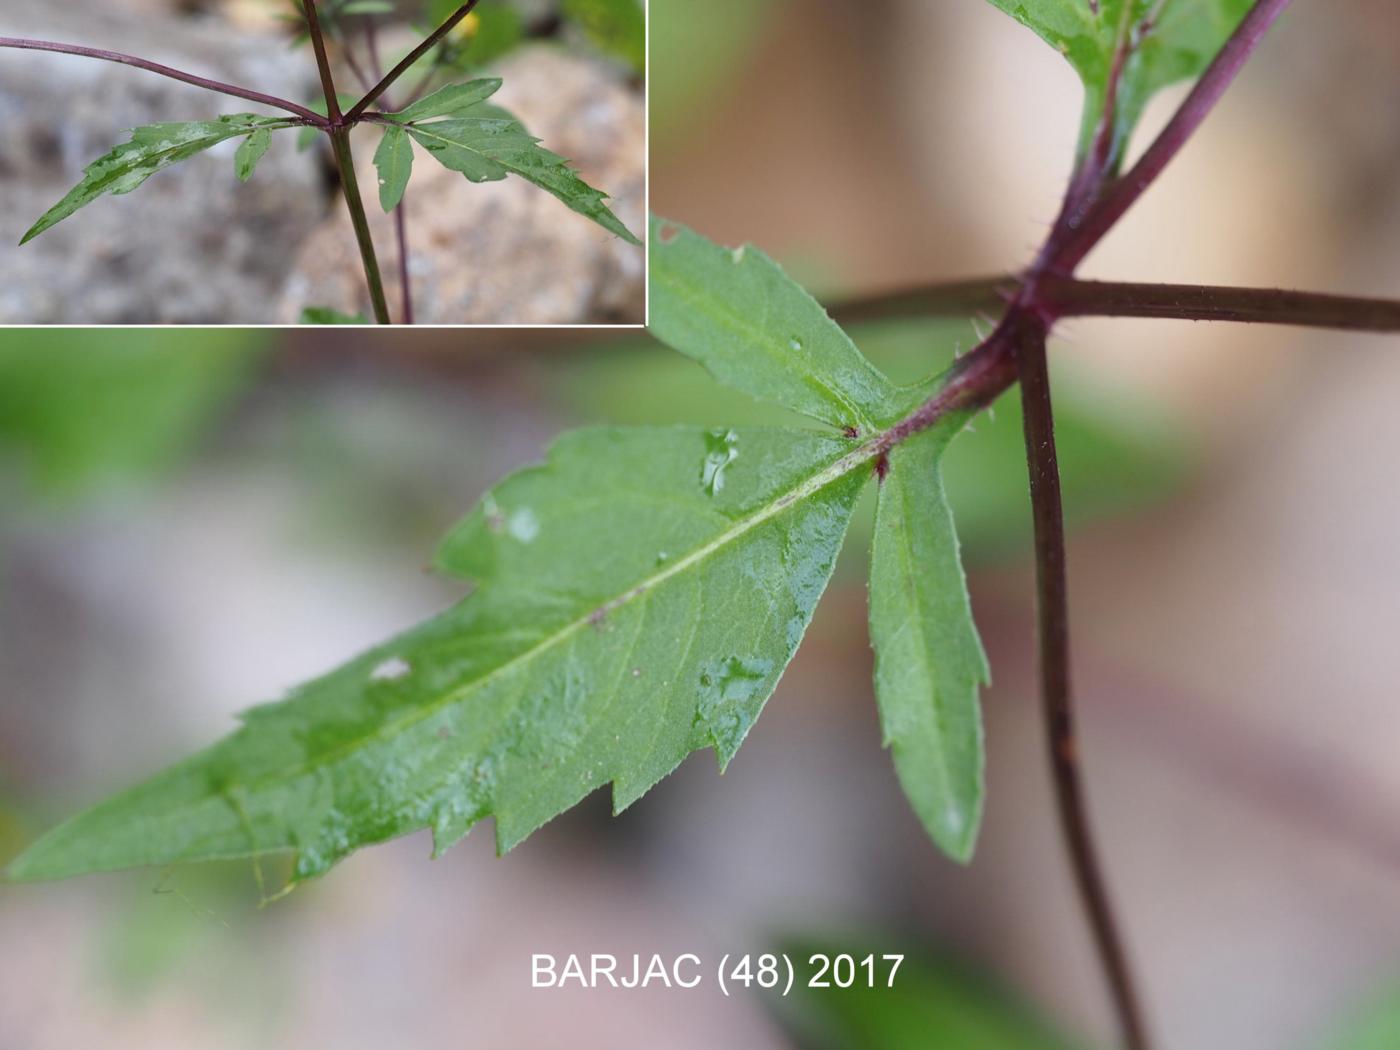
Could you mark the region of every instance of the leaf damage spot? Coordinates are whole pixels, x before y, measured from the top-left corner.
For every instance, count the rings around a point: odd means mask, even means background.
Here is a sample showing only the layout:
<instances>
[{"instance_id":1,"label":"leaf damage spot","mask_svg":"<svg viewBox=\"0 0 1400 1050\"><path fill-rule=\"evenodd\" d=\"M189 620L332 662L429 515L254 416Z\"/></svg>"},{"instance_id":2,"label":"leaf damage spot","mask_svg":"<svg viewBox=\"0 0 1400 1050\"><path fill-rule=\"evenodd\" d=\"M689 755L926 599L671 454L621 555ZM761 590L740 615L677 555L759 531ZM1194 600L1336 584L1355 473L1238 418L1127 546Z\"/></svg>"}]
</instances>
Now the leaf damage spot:
<instances>
[{"instance_id":1,"label":"leaf damage spot","mask_svg":"<svg viewBox=\"0 0 1400 1050\"><path fill-rule=\"evenodd\" d=\"M370 676L372 681L395 681L403 678L411 672L411 666L401 658L396 656L384 660L373 669Z\"/></svg>"}]
</instances>

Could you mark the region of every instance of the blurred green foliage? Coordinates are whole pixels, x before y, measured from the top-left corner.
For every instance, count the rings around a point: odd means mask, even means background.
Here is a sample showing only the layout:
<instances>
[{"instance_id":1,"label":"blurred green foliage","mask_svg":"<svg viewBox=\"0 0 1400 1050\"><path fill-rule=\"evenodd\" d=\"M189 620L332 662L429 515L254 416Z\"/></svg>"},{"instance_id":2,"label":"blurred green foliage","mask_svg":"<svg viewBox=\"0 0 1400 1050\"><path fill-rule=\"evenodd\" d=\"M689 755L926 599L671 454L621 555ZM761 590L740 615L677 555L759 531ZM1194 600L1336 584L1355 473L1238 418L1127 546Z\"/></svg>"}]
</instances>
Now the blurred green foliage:
<instances>
[{"instance_id":1,"label":"blurred green foliage","mask_svg":"<svg viewBox=\"0 0 1400 1050\"><path fill-rule=\"evenodd\" d=\"M17 473L23 482L49 497L70 498L94 486L157 474L178 464L190 451L215 414L226 406L249 379L265 344L256 332L220 329L187 331L118 330L35 330L11 332L0 350L0 471Z\"/></svg>"},{"instance_id":2,"label":"blurred green foliage","mask_svg":"<svg viewBox=\"0 0 1400 1050\"><path fill-rule=\"evenodd\" d=\"M635 73L644 74L646 67L646 13L640 0L562 0L561 10L565 17L576 24L592 44L604 52L621 60Z\"/></svg>"},{"instance_id":3,"label":"blurred green foliage","mask_svg":"<svg viewBox=\"0 0 1400 1050\"><path fill-rule=\"evenodd\" d=\"M1187 440L1162 407L1118 390L1108 390L1065 362L1062 355L1054 361L1058 439L1067 515L1073 523L1133 511L1170 496L1183 482L1192 461ZM636 340L613 349L572 356L550 372L555 396L578 420L624 424L812 425L795 414L757 402L713 381L701 366L650 341ZM1025 457L1018 396L1013 390L953 442L943 459L943 470L964 550L972 561L1029 551L1030 528ZM898 383L912 383L948 368L956 352L972 348L979 339L971 322L944 320L866 324L850 330L858 347ZM853 521L846 556L865 556L873 516L859 511Z\"/></svg>"},{"instance_id":4,"label":"blurred green foliage","mask_svg":"<svg viewBox=\"0 0 1400 1050\"><path fill-rule=\"evenodd\" d=\"M1322 1044L1324 1050L1396 1050L1400 1045L1400 983L1396 983L1380 994L1374 996L1343 1025L1336 1036Z\"/></svg>"},{"instance_id":5,"label":"blurred green foliage","mask_svg":"<svg viewBox=\"0 0 1400 1050\"><path fill-rule=\"evenodd\" d=\"M850 988L807 988L805 979L795 982L790 1000L778 1000L775 1009L801 1046L814 1050L1070 1050L1077 1045L1067 1040L1001 989L969 973L966 966L930 956L908 956L897 970L893 987L885 987L885 971L881 970L875 988L861 987L859 981ZM803 941L784 948L807 977L814 968L804 965L814 952L831 958L844 953L858 960L888 951L907 952L906 948L836 941Z\"/></svg>"},{"instance_id":6,"label":"blurred green foliage","mask_svg":"<svg viewBox=\"0 0 1400 1050\"><path fill-rule=\"evenodd\" d=\"M520 45L526 39L526 26L522 13L508 0L483 0L474 11L474 20L450 34L443 45L441 59L444 65L464 71L472 70L498 59ZM432 0L422 29L426 35L449 18L461 5L461 0Z\"/></svg>"},{"instance_id":7,"label":"blurred green foliage","mask_svg":"<svg viewBox=\"0 0 1400 1050\"><path fill-rule=\"evenodd\" d=\"M717 111L716 97L733 85L735 75L756 52L770 12L777 6L772 0L707 0L702 17L697 17L695 0L650 0L651 52L653 67L664 71L664 76L652 76L650 84L651 128L653 140L664 145L682 137L689 139L697 136L697 125L708 111Z\"/></svg>"}]
</instances>

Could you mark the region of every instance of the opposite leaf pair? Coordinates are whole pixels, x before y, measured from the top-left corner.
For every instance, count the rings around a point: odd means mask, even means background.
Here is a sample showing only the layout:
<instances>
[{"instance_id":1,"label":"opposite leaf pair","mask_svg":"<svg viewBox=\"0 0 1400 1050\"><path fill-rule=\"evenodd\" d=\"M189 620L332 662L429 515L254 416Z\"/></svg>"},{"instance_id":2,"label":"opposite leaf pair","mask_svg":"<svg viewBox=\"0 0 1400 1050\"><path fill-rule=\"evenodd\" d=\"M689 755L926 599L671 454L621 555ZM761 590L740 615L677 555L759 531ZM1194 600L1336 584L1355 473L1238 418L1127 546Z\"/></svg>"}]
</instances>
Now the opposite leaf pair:
<instances>
[{"instance_id":1,"label":"opposite leaf pair","mask_svg":"<svg viewBox=\"0 0 1400 1050\"><path fill-rule=\"evenodd\" d=\"M924 397L922 389L896 387L869 364L813 300L756 250L730 252L676 226L653 224L653 313L657 334L738 387L809 413L836 428L829 435L798 429L599 428L566 434L554 444L546 464L519 472L495 487L443 544L436 565L478 586L460 605L294 692L289 700L250 711L241 730L206 752L54 829L11 866L12 877L38 879L148 864L295 851L294 881L317 875L357 848L428 826L439 854L487 815L495 818L498 848L505 851L595 789L611 783L616 811L627 807L697 748L714 747L722 768L731 760L798 646L833 569L858 495L885 463L879 431ZM882 718L904 786L933 837L959 860L971 852L981 807L981 746L976 693L987 672L971 619L937 458L958 422L951 420L892 450L881 494L870 598Z\"/></svg>"},{"instance_id":2,"label":"opposite leaf pair","mask_svg":"<svg viewBox=\"0 0 1400 1050\"><path fill-rule=\"evenodd\" d=\"M387 212L401 201L413 167L410 136L452 171L460 171L472 182L496 181L514 173L550 193L567 206L632 244L640 243L606 206L606 195L579 178L566 159L541 147L513 115L484 101L501 87L500 79L483 79L445 87L396 114L369 114L369 118L386 125L386 132L374 160L379 170L380 200ZM321 127L300 119L233 114L210 121L153 124L133 130L131 139L88 166L80 183L38 221L23 237L23 245L104 194L130 193L157 172L233 138L244 137L235 155L235 174L246 183L271 144L273 132L296 127L313 137Z\"/></svg>"}]
</instances>

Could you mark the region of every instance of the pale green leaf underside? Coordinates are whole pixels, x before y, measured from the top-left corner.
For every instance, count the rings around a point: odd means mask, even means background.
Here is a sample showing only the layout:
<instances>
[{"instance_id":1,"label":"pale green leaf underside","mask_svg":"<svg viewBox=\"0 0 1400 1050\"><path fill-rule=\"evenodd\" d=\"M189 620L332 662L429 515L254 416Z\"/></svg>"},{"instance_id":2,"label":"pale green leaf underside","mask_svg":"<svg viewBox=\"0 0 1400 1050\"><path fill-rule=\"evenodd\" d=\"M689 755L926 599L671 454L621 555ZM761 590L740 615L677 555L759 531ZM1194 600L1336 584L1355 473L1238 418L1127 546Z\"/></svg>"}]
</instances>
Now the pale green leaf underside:
<instances>
[{"instance_id":1,"label":"pale green leaf underside","mask_svg":"<svg viewBox=\"0 0 1400 1050\"><path fill-rule=\"evenodd\" d=\"M438 117L456 116L494 95L502 85L500 78L482 78L465 83L445 86L392 115L397 122L406 123Z\"/></svg>"},{"instance_id":2,"label":"pale green leaf underside","mask_svg":"<svg viewBox=\"0 0 1400 1050\"><path fill-rule=\"evenodd\" d=\"M820 304L764 253L750 246L732 249L719 246L680 224L653 216L650 222L650 331L657 339L703 364L719 381L753 396L842 428L853 428L864 436L893 421L907 405L907 396L866 359Z\"/></svg>"},{"instance_id":3,"label":"pale green leaf underside","mask_svg":"<svg viewBox=\"0 0 1400 1050\"><path fill-rule=\"evenodd\" d=\"M191 157L229 139L294 126L295 121L247 114L226 115L214 121L154 124L135 129L129 142L118 146L86 168L83 180L24 234L21 244L28 242L104 194L120 195L132 192L158 171ZM247 155L236 163L240 178Z\"/></svg>"},{"instance_id":4,"label":"pale green leaf underside","mask_svg":"<svg viewBox=\"0 0 1400 1050\"><path fill-rule=\"evenodd\" d=\"M374 161L378 174L379 195L382 208L386 212L392 212L401 202L412 172L412 143L403 127L390 126L386 130L376 151Z\"/></svg>"},{"instance_id":5,"label":"pale green leaf underside","mask_svg":"<svg viewBox=\"0 0 1400 1050\"><path fill-rule=\"evenodd\" d=\"M886 745L890 748L902 787L932 839L952 857L966 863L974 849L983 803L983 744L978 689L989 681L990 673L972 616L951 510L945 493L938 463L949 434L937 429L914 437L891 453L890 468L879 494L870 583L870 628L876 656L875 684Z\"/></svg>"},{"instance_id":6,"label":"pale green leaf underside","mask_svg":"<svg viewBox=\"0 0 1400 1050\"><path fill-rule=\"evenodd\" d=\"M235 153L235 173L239 181L246 183L252 177L258 164L271 145L272 132L269 128L263 127L257 129L245 138Z\"/></svg>"},{"instance_id":7,"label":"pale green leaf underside","mask_svg":"<svg viewBox=\"0 0 1400 1050\"><path fill-rule=\"evenodd\" d=\"M586 429L557 441L546 465L517 473L496 487L442 545L439 567L477 582L476 592L454 608L296 691L287 701L249 711L242 729L207 751L69 821L42 838L10 867L12 878L31 879L276 851L296 852L295 879L316 876L359 847L428 827L440 853L486 816L495 816L498 848L505 850L600 786L612 783L616 809L628 806L696 749L714 747L722 766L732 758L801 639L833 567L857 494L869 475L869 448L800 431L752 429L717 434L693 428ZM716 445L726 448L720 484L714 484Z\"/></svg>"},{"instance_id":8,"label":"pale green leaf underside","mask_svg":"<svg viewBox=\"0 0 1400 1050\"><path fill-rule=\"evenodd\" d=\"M538 140L510 113L485 101L462 105L461 97L438 102L450 116L430 118L426 123L410 123L400 115L390 117L401 124L412 138L448 169L462 173L471 182L498 181L513 173L550 193L572 210L587 217L628 242L641 244L606 205L607 195L584 182L564 158L540 146ZM472 82L479 85L499 82ZM474 85L460 85L464 90Z\"/></svg>"},{"instance_id":9,"label":"pale green leaf underside","mask_svg":"<svg viewBox=\"0 0 1400 1050\"><path fill-rule=\"evenodd\" d=\"M1102 113L1125 3L1130 5L1130 39L1137 41L1124 68L1118 95L1116 133L1120 147L1135 126L1148 100L1163 87L1201 74L1251 6L1251 0L1102 0L1096 5L1087 0L990 0L994 5L1029 27L1064 55L1085 83L1086 101L1081 147L1085 148Z\"/></svg>"}]
</instances>

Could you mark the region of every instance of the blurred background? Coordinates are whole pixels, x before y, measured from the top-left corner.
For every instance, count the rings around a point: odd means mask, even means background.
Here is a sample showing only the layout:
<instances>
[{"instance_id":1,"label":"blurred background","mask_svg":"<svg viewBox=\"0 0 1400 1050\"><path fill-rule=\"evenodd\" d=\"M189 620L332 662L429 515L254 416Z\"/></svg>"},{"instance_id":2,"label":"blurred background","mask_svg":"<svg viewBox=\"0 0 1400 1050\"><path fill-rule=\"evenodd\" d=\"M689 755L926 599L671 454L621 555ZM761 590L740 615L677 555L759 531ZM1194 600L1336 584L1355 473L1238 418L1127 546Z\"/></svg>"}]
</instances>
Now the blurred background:
<instances>
[{"instance_id":1,"label":"blurred background","mask_svg":"<svg viewBox=\"0 0 1400 1050\"><path fill-rule=\"evenodd\" d=\"M0 1044L21 1047L468 1046L1085 1048L1111 1045L1111 1027L1058 838L1036 707L1025 475L1014 395L952 448L949 480L995 684L985 696L989 746L988 823L971 869L942 861L907 809L879 740L864 622L870 515L862 512L803 649L724 778L699 754L619 819L594 797L498 862L482 829L435 863L425 834L364 852L264 911L248 865L211 866L0 889ZM1400 650L1397 346L1380 337L1172 323L1077 321L1052 354L1071 533L1071 588L1085 771L1106 865L1162 1047L1195 1050L1389 1050L1400 1045ZM268 699L456 599L459 589L422 571L436 541L500 474L534 460L561 427L593 422L748 422L783 418L713 384L696 366L645 341L536 332L377 334L8 333L0 350L0 852L11 854L46 825L222 735L237 710ZM1033 36L979 0L711 0L702 19L687 0L654 0L652 207L721 241L755 241L830 301L919 282L1008 270L1025 261L1056 210L1079 117L1071 71ZM1199 137L1085 267L1088 275L1400 294L1399 14L1378 2L1295 6ZM730 953L812 943L914 955L895 991L786 1000L696 992L530 991L531 953ZM898 378L927 374L977 338L972 320L856 328L857 343Z\"/></svg>"},{"instance_id":2,"label":"blurred background","mask_svg":"<svg viewBox=\"0 0 1400 1050\"><path fill-rule=\"evenodd\" d=\"M296 324L307 307L372 316L359 254L326 136L281 132L246 186L232 175L237 141L227 141L156 176L129 196L101 198L22 248L18 243L29 226L81 179L84 168L126 139L126 129L161 122L211 119L223 113L278 112L115 64L62 54L5 49L0 63L0 324ZM635 324L644 320L644 253L520 178L474 185L420 151L405 208L417 324ZM435 88L489 74L505 81L494 100L514 113L547 148L568 158L584 180L608 194L617 217L634 232L644 228L646 187L645 16L641 0L485 0L387 96L400 108L421 82ZM0 34L112 49L324 109L324 97L295 0L107 0L57 4L42 0L2 0ZM380 76L461 5L455 0L320 0L338 91L356 99ZM395 318L401 318L396 229L375 198L377 132L364 128L354 136L357 173Z\"/></svg>"}]
</instances>

